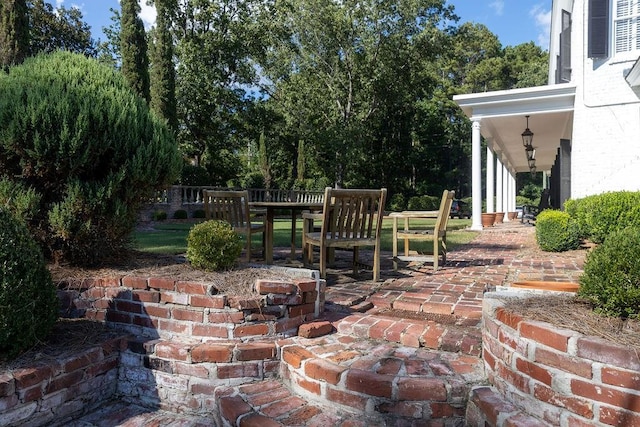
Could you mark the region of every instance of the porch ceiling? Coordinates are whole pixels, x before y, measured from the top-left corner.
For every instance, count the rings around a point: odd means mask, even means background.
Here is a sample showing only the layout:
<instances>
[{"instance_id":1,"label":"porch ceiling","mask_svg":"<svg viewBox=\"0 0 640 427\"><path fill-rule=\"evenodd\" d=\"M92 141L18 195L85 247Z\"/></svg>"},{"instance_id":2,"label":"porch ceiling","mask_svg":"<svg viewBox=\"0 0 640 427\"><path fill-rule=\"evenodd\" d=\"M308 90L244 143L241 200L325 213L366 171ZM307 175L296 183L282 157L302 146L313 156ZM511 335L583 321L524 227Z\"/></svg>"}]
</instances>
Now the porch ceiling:
<instances>
[{"instance_id":1,"label":"porch ceiling","mask_svg":"<svg viewBox=\"0 0 640 427\"><path fill-rule=\"evenodd\" d=\"M536 150L536 166L538 171L551 170L561 139L571 139L575 91L575 85L567 84L558 84L538 87L472 94L456 95L453 99L471 120L480 121L482 134L488 145L512 172L528 172L529 168L521 136L526 127L526 115L529 115L529 129L534 133L533 145Z\"/></svg>"}]
</instances>

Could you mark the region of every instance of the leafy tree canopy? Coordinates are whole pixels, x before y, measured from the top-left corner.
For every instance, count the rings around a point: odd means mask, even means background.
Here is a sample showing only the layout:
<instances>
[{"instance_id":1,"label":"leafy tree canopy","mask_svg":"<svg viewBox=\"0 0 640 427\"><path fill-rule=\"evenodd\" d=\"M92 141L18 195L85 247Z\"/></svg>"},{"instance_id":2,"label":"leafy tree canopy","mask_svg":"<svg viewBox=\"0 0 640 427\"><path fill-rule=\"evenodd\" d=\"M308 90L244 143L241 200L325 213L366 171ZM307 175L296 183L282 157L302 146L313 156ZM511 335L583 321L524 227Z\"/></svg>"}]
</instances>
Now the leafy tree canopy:
<instances>
[{"instance_id":1,"label":"leafy tree canopy","mask_svg":"<svg viewBox=\"0 0 640 427\"><path fill-rule=\"evenodd\" d=\"M84 22L82 12L76 7L67 8L62 5L55 8L50 3L46 3L42 0L30 0L28 4L30 33L30 56L42 52L48 53L60 49L83 54L87 56L96 56L96 48L95 43L91 36L91 30L88 24Z\"/></svg>"}]
</instances>

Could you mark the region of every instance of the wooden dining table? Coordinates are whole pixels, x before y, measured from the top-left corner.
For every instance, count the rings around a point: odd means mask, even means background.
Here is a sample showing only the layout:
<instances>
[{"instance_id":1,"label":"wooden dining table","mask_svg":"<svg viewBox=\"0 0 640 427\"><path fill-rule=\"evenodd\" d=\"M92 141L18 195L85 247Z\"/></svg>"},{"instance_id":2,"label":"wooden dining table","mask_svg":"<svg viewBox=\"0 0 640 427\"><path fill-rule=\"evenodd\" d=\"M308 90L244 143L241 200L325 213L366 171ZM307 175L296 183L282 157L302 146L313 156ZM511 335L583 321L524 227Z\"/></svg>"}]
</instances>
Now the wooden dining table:
<instances>
[{"instance_id":1,"label":"wooden dining table","mask_svg":"<svg viewBox=\"0 0 640 427\"><path fill-rule=\"evenodd\" d=\"M298 213L306 210L317 211L322 210L324 205L322 202L274 201L258 201L248 203L251 209L266 209L265 230L264 253L265 263L269 264L273 263L274 231L275 210L287 210L291 211L291 253L290 257L293 262L296 258L296 223Z\"/></svg>"}]
</instances>

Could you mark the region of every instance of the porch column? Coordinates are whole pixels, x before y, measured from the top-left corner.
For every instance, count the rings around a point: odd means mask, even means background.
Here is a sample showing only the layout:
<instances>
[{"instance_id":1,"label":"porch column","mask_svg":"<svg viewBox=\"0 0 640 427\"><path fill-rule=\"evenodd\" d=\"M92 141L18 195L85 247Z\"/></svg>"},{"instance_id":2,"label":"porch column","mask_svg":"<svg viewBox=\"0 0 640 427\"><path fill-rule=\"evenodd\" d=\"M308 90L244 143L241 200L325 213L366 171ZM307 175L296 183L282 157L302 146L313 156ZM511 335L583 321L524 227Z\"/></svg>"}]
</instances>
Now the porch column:
<instances>
[{"instance_id":1,"label":"porch column","mask_svg":"<svg viewBox=\"0 0 640 427\"><path fill-rule=\"evenodd\" d=\"M481 125L479 119L473 119L472 126L472 221L471 230L482 230L481 213L482 215L482 199L481 164Z\"/></svg>"},{"instance_id":2,"label":"porch column","mask_svg":"<svg viewBox=\"0 0 640 427\"><path fill-rule=\"evenodd\" d=\"M502 197L503 201L503 212L507 212L509 204L508 203L509 186L510 172L505 164L504 166L503 164L503 193Z\"/></svg>"},{"instance_id":3,"label":"porch column","mask_svg":"<svg viewBox=\"0 0 640 427\"><path fill-rule=\"evenodd\" d=\"M503 211L503 166L502 162L499 157L497 161L496 182L496 212L500 212Z\"/></svg>"},{"instance_id":4,"label":"porch column","mask_svg":"<svg viewBox=\"0 0 640 427\"><path fill-rule=\"evenodd\" d=\"M486 211L489 213L495 212L494 207L494 197L495 175L494 167L495 161L493 151L487 146L486 153L487 151L486 178Z\"/></svg>"},{"instance_id":5,"label":"porch column","mask_svg":"<svg viewBox=\"0 0 640 427\"><path fill-rule=\"evenodd\" d=\"M514 211L515 191L515 187L514 174L510 173L508 179L507 203L505 210L505 221L509 221L507 212Z\"/></svg>"},{"instance_id":6,"label":"porch column","mask_svg":"<svg viewBox=\"0 0 640 427\"><path fill-rule=\"evenodd\" d=\"M515 212L516 200L517 182L516 177L516 173L514 172L511 176L511 193L510 191L511 197L511 201L509 210L513 212L514 210Z\"/></svg>"}]
</instances>

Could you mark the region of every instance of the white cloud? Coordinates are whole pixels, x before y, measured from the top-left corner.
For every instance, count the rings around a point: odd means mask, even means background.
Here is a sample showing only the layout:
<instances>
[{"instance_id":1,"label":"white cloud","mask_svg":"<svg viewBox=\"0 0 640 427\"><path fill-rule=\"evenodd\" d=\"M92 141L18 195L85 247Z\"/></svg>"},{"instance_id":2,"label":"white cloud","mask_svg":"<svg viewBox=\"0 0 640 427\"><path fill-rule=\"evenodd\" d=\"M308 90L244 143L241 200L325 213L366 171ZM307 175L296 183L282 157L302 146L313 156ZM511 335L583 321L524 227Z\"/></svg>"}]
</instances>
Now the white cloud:
<instances>
[{"instance_id":1,"label":"white cloud","mask_svg":"<svg viewBox=\"0 0 640 427\"><path fill-rule=\"evenodd\" d=\"M543 4L537 4L530 10L529 15L533 17L535 24L538 29L538 44L545 49L548 49L550 32L551 18L551 9L547 10L544 8Z\"/></svg>"},{"instance_id":2,"label":"white cloud","mask_svg":"<svg viewBox=\"0 0 640 427\"><path fill-rule=\"evenodd\" d=\"M157 13L155 7L156 6L150 6L146 4L146 0L139 0L139 2L141 9L140 17L143 22L146 29L149 29L151 26L155 25Z\"/></svg>"},{"instance_id":3,"label":"white cloud","mask_svg":"<svg viewBox=\"0 0 640 427\"><path fill-rule=\"evenodd\" d=\"M496 15L501 16L503 15L504 9L504 0L495 0L489 4L489 7L493 9Z\"/></svg>"}]
</instances>

